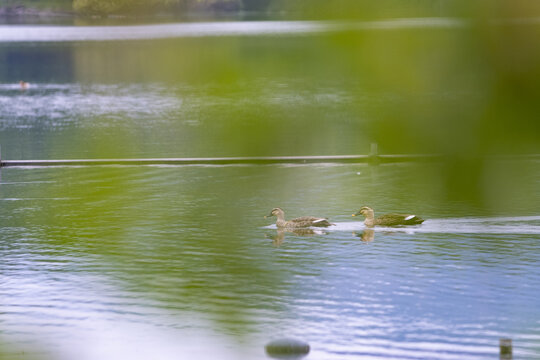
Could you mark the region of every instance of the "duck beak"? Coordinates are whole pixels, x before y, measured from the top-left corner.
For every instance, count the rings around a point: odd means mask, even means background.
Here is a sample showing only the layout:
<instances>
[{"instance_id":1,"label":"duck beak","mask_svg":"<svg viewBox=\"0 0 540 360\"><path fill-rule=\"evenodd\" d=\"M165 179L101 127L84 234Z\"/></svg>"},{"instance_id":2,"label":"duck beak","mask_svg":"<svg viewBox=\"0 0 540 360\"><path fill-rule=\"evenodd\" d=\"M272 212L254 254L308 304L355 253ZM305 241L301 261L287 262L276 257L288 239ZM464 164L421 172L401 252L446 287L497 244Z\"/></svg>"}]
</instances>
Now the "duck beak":
<instances>
[{"instance_id":1,"label":"duck beak","mask_svg":"<svg viewBox=\"0 0 540 360\"><path fill-rule=\"evenodd\" d=\"M356 214L352 214L353 217L357 215Z\"/></svg>"}]
</instances>

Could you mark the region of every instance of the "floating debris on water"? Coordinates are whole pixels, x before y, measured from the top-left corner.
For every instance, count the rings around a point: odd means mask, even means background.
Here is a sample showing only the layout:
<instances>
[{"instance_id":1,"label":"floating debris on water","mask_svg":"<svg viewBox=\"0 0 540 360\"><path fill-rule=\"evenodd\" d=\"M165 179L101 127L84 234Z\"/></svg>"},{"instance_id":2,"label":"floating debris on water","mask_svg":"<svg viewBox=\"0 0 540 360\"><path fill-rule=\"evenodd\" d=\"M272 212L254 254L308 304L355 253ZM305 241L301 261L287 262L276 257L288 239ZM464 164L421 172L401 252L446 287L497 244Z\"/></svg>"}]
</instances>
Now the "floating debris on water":
<instances>
[{"instance_id":1,"label":"floating debris on water","mask_svg":"<svg viewBox=\"0 0 540 360\"><path fill-rule=\"evenodd\" d=\"M286 338L282 338L269 342L265 347L266 352L268 356L279 359L299 359L305 356L309 353L310 349L309 344L303 341L294 339Z\"/></svg>"}]
</instances>

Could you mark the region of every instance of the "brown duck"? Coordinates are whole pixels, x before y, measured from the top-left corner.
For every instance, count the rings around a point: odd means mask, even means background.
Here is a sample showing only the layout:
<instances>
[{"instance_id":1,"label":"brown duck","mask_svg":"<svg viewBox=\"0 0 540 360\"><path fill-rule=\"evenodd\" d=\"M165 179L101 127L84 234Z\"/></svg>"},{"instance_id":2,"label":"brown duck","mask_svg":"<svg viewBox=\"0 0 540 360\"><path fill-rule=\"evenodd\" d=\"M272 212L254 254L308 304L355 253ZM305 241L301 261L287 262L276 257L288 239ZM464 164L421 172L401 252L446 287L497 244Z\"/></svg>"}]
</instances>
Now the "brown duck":
<instances>
[{"instance_id":1,"label":"brown duck","mask_svg":"<svg viewBox=\"0 0 540 360\"><path fill-rule=\"evenodd\" d=\"M335 224L329 222L326 218L322 218L307 216L297 218L286 221L284 215L284 211L280 208L274 208L269 215L264 217L266 218L270 216L277 216L276 226L279 228L295 228L318 227L326 227L331 226Z\"/></svg>"},{"instance_id":2,"label":"brown duck","mask_svg":"<svg viewBox=\"0 0 540 360\"><path fill-rule=\"evenodd\" d=\"M368 227L372 227L376 225L387 226L414 225L420 224L425 221L419 217L415 215L409 214L387 214L374 218L374 211L370 207L364 206L356 213L351 216L363 215L365 218L364 224Z\"/></svg>"}]
</instances>

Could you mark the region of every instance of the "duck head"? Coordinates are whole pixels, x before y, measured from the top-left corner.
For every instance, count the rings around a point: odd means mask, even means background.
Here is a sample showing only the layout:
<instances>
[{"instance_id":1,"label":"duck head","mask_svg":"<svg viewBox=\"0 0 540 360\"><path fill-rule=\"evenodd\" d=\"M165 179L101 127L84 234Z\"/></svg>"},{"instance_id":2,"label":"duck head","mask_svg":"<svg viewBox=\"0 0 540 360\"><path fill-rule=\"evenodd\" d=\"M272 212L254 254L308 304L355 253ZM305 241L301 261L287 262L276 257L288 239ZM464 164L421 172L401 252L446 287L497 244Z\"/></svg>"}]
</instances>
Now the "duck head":
<instances>
[{"instance_id":1,"label":"duck head","mask_svg":"<svg viewBox=\"0 0 540 360\"><path fill-rule=\"evenodd\" d=\"M273 209L272 210L270 214L265 216L265 218L273 216L279 217L280 215L283 216L284 214L283 210L282 209L278 207Z\"/></svg>"},{"instance_id":2,"label":"duck head","mask_svg":"<svg viewBox=\"0 0 540 360\"><path fill-rule=\"evenodd\" d=\"M373 214L373 209L369 208L371 207L364 206L356 213L351 215L354 216L362 215L365 217L370 216L368 215Z\"/></svg>"}]
</instances>

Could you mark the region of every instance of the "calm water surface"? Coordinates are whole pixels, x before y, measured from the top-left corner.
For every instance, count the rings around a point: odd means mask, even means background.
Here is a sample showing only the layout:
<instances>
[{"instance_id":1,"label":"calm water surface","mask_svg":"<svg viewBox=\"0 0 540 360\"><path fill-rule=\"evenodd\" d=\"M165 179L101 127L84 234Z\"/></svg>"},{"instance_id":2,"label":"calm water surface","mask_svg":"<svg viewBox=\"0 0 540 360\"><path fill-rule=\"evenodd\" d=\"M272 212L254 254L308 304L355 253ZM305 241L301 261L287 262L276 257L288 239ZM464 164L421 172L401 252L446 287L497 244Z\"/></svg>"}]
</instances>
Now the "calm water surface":
<instances>
[{"instance_id":1,"label":"calm water surface","mask_svg":"<svg viewBox=\"0 0 540 360\"><path fill-rule=\"evenodd\" d=\"M27 359L265 359L264 344L273 338L292 337L308 341L313 349L306 359L496 359L499 337L513 338L515 359L540 359L540 272L537 267L540 259L540 162L532 161L517 163L494 161L486 165L490 188L500 196L488 204L469 199L448 202L444 189L445 174L440 164L350 165L195 166L3 168L0 174L0 357ZM331 50L307 37L261 37L253 36L187 39L180 36L148 42L57 41L41 43L10 40L0 44L0 141L3 159L111 158L270 155L319 155L367 153L370 136L364 128L374 110L404 103L398 93L365 91L319 55ZM350 215L363 205L372 205L377 213L412 211L428 220L419 227L367 230ZM282 206L288 218L305 215L327 216L337 225L317 233L281 233L264 217L273 207ZM424 102L451 101L471 93L422 94ZM17 82L23 78L32 84L23 92ZM512 176L496 183L502 170Z\"/></svg>"}]
</instances>

